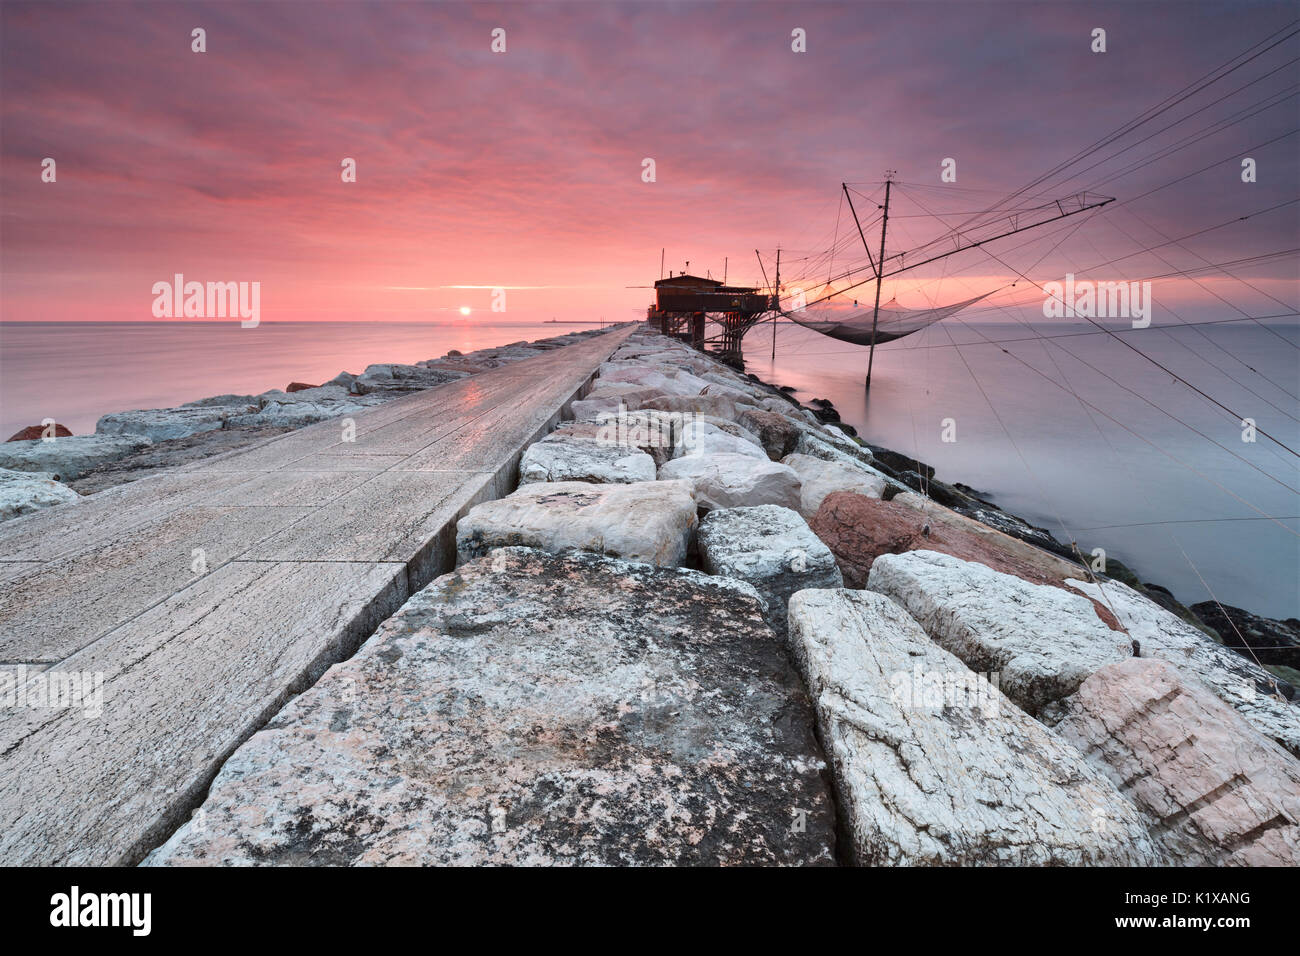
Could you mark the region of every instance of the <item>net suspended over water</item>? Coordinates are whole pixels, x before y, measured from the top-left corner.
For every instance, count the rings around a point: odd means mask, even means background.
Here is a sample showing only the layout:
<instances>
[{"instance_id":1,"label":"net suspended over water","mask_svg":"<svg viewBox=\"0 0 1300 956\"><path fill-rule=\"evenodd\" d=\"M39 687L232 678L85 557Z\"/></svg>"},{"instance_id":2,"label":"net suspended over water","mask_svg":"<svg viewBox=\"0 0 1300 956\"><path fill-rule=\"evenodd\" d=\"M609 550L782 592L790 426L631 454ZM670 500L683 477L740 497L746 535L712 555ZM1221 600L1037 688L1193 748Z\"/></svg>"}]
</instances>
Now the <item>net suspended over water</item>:
<instances>
[{"instance_id":1,"label":"net suspended over water","mask_svg":"<svg viewBox=\"0 0 1300 956\"><path fill-rule=\"evenodd\" d=\"M798 309L796 302L782 299L780 312L796 323L833 338L858 345L871 345L874 305L838 296L824 300L812 302ZM927 327L962 310L992 294L991 291L969 299L941 307L925 309L910 309L900 306L895 297L880 306L875 335L876 344L892 341Z\"/></svg>"}]
</instances>

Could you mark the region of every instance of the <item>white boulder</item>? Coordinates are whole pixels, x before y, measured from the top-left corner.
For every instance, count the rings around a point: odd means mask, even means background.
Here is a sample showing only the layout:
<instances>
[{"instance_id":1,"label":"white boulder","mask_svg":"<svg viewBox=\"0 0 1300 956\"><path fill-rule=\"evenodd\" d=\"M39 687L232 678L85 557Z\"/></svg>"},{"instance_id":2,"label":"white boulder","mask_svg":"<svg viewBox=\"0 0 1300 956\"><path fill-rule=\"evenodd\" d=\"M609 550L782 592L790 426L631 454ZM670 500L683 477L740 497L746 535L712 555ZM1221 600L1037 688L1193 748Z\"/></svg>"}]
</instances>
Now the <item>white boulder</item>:
<instances>
[{"instance_id":1,"label":"white boulder","mask_svg":"<svg viewBox=\"0 0 1300 956\"><path fill-rule=\"evenodd\" d=\"M830 762L852 862L863 865L1152 865L1160 860L1138 812L1078 751L1010 703L985 674L975 674L958 659L931 642L905 611L887 597L867 591L839 590L798 591L789 603L789 643L813 700L821 738Z\"/></svg>"},{"instance_id":2,"label":"white boulder","mask_svg":"<svg viewBox=\"0 0 1300 956\"><path fill-rule=\"evenodd\" d=\"M907 610L933 640L978 672L999 673L1002 691L1030 714L1037 716L1044 707L1075 692L1081 683L1100 667L1134 655L1129 635L1108 629L1088 599L1054 586L1033 584L1021 578L937 552L920 550L897 554L882 554L873 560L867 588L888 595Z\"/></svg>"},{"instance_id":3,"label":"white boulder","mask_svg":"<svg viewBox=\"0 0 1300 956\"><path fill-rule=\"evenodd\" d=\"M816 457L795 453L785 457L780 461L796 471L801 481L801 494L800 513L806 518L811 519L827 496L833 492L846 491L877 499L881 498L888 483L887 479L861 469Z\"/></svg>"},{"instance_id":4,"label":"white boulder","mask_svg":"<svg viewBox=\"0 0 1300 956\"><path fill-rule=\"evenodd\" d=\"M511 546L531 547L554 553L569 550L581 550L663 566L679 566L685 562L689 543L697 523L697 510L690 483L682 481L654 481L614 484L562 481L526 484L507 497L474 506L457 524L457 552L459 564L480 556L496 548Z\"/></svg>"},{"instance_id":5,"label":"white boulder","mask_svg":"<svg viewBox=\"0 0 1300 956\"><path fill-rule=\"evenodd\" d=\"M0 467L16 471L45 472L58 481L70 481L80 477L98 465L118 460L153 443L146 437L132 434L116 435L93 435L60 437L49 440L38 439L0 443Z\"/></svg>"},{"instance_id":6,"label":"white boulder","mask_svg":"<svg viewBox=\"0 0 1300 956\"><path fill-rule=\"evenodd\" d=\"M0 468L0 522L49 507L77 500L81 497L46 473L18 471Z\"/></svg>"},{"instance_id":7,"label":"white boulder","mask_svg":"<svg viewBox=\"0 0 1300 956\"><path fill-rule=\"evenodd\" d=\"M1220 701L1209 689L1165 660L1133 658L1100 669L1063 703L1065 715L1054 729L1103 768L1148 817L1170 860L1179 865L1300 866L1300 764L1280 746L1263 736L1242 716Z\"/></svg>"},{"instance_id":8,"label":"white boulder","mask_svg":"<svg viewBox=\"0 0 1300 956\"><path fill-rule=\"evenodd\" d=\"M719 454L739 454L767 461L768 457L765 451L756 441L730 433L717 425L701 420L693 420L686 423L682 429L675 451L677 456Z\"/></svg>"},{"instance_id":9,"label":"white boulder","mask_svg":"<svg viewBox=\"0 0 1300 956\"><path fill-rule=\"evenodd\" d=\"M709 573L742 580L754 586L767 602L767 619L778 636L785 638L787 605L792 593L809 588L841 588L844 582L833 555L795 511L773 505L712 510L701 522L698 533L698 546L702 567Z\"/></svg>"},{"instance_id":10,"label":"white boulder","mask_svg":"<svg viewBox=\"0 0 1300 956\"><path fill-rule=\"evenodd\" d=\"M636 449L586 438L553 434L525 449L520 465L520 483L567 481L580 481L598 483L621 483L656 480L656 463L651 456Z\"/></svg>"},{"instance_id":11,"label":"white boulder","mask_svg":"<svg viewBox=\"0 0 1300 956\"><path fill-rule=\"evenodd\" d=\"M1120 582L1108 580L1103 587L1093 583L1070 579L1067 584L1110 608L1138 647L1137 657L1167 660L1187 677L1204 685L1222 701L1235 710L1261 733L1300 758L1300 706L1282 697L1276 690L1271 674L1239 653L1215 642L1205 634Z\"/></svg>"},{"instance_id":12,"label":"white boulder","mask_svg":"<svg viewBox=\"0 0 1300 956\"><path fill-rule=\"evenodd\" d=\"M758 457L732 453L687 455L667 462L659 468L659 480L687 480L692 484L699 507L707 509L732 508L771 504L793 509L798 509L800 497L800 480L794 470L785 465L769 462L761 452Z\"/></svg>"}]
</instances>

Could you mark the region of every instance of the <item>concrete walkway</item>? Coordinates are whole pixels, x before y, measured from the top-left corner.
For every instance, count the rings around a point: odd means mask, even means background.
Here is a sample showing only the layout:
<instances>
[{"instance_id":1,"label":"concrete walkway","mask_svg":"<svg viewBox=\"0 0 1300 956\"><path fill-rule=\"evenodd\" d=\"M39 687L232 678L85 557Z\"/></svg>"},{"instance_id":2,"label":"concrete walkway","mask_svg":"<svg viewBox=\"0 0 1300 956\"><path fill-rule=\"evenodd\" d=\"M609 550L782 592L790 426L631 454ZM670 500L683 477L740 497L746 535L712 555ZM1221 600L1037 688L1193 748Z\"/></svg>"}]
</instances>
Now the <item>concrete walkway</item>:
<instances>
[{"instance_id":1,"label":"concrete walkway","mask_svg":"<svg viewBox=\"0 0 1300 956\"><path fill-rule=\"evenodd\" d=\"M0 864L133 864L185 820L228 754L334 663L346 657L414 592L454 564L455 522L473 504L508 493L526 444L547 431L634 327L628 327L353 415L355 441L345 441L342 420L323 422L195 465L118 486L79 502L0 525L0 665L26 664L44 674L103 673L103 710L97 718L72 708L3 707L0 719Z\"/></svg>"}]
</instances>

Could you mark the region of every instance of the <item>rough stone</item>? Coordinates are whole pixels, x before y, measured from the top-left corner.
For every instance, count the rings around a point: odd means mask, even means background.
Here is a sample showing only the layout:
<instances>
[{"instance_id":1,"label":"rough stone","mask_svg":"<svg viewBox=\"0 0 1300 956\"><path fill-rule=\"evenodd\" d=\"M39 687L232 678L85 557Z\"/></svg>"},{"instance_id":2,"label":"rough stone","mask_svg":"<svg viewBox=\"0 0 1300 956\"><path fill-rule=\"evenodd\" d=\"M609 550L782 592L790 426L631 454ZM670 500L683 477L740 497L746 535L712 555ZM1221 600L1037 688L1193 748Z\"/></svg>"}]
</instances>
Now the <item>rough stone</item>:
<instances>
[{"instance_id":1,"label":"rough stone","mask_svg":"<svg viewBox=\"0 0 1300 956\"><path fill-rule=\"evenodd\" d=\"M773 504L753 507L713 510L701 522L698 533L698 546L702 567L710 573L742 580L754 586L767 602L767 618L775 633L784 640L786 632L787 605L792 593L807 588L840 588L843 581L832 554L796 512Z\"/></svg>"},{"instance_id":2,"label":"rough stone","mask_svg":"<svg viewBox=\"0 0 1300 956\"><path fill-rule=\"evenodd\" d=\"M738 411L737 419L739 424L745 427L759 437L761 443L769 458L774 461L781 461L793 452L799 437L799 427L787 415L760 409L743 409Z\"/></svg>"},{"instance_id":3,"label":"rough stone","mask_svg":"<svg viewBox=\"0 0 1300 956\"><path fill-rule=\"evenodd\" d=\"M346 415L354 415L378 403L385 393L373 393L366 396L350 396L351 401L336 401L314 402L307 400L294 400L295 396L285 396L286 401L270 401L257 412L230 417L226 427L248 427L255 428L278 427L296 428Z\"/></svg>"},{"instance_id":4,"label":"rough stone","mask_svg":"<svg viewBox=\"0 0 1300 956\"><path fill-rule=\"evenodd\" d=\"M841 444L819 429L803 426L793 453L810 456L858 470L887 481L889 477L874 467L870 452L862 446L852 446Z\"/></svg>"},{"instance_id":5,"label":"rough stone","mask_svg":"<svg viewBox=\"0 0 1300 956\"><path fill-rule=\"evenodd\" d=\"M917 620L933 640L978 672L999 673L1002 692L1035 717L1044 707L1071 694L1093 672L1107 664L1133 656L1132 640L1122 632L1114 632L1098 617L1090 600L1061 588L1034 584L1015 576L994 571L981 564L930 551L922 550L880 556L872 564L867 586L894 599Z\"/></svg>"},{"instance_id":6,"label":"rough stone","mask_svg":"<svg viewBox=\"0 0 1300 956\"><path fill-rule=\"evenodd\" d=\"M843 590L801 590L789 601L790 642L813 701L820 733L833 772L850 859L864 865L1150 865L1160 860L1136 810L1073 748L1010 703L984 674L976 675L953 656L934 644L899 606L879 593Z\"/></svg>"},{"instance_id":7,"label":"rough stone","mask_svg":"<svg viewBox=\"0 0 1300 956\"><path fill-rule=\"evenodd\" d=\"M114 461L151 444L150 439L136 435L107 435L97 434L42 440L8 442L0 445L0 467L12 470L43 472L60 481L69 481L79 477L98 465Z\"/></svg>"},{"instance_id":8,"label":"rough stone","mask_svg":"<svg viewBox=\"0 0 1300 956\"><path fill-rule=\"evenodd\" d=\"M437 579L390 618L353 658L337 665L230 756L211 788L201 812L147 859L148 865L720 865L725 864L822 865L834 863L833 810L809 706L797 676L761 616L762 601L748 585L687 570L669 570L577 553L556 557L512 547Z\"/></svg>"},{"instance_id":9,"label":"rough stone","mask_svg":"<svg viewBox=\"0 0 1300 956\"><path fill-rule=\"evenodd\" d=\"M834 492L827 496L818 512L810 520L813 530L830 546L850 587L865 587L872 562L881 554L921 550L935 551L980 564L1034 583L1066 588L1066 580L1083 573L1083 568L913 495L898 495L888 502L854 493ZM1113 630L1123 630L1105 603L1094 600L1094 611ZM904 497L924 503L925 507L916 507Z\"/></svg>"},{"instance_id":10,"label":"rough stone","mask_svg":"<svg viewBox=\"0 0 1300 956\"><path fill-rule=\"evenodd\" d=\"M524 452L520 466L520 483L568 481L579 481L599 483L620 483L656 480L656 463L651 456L638 450L596 440L573 437L557 437L553 434L542 441L533 444Z\"/></svg>"},{"instance_id":11,"label":"rough stone","mask_svg":"<svg viewBox=\"0 0 1300 956\"><path fill-rule=\"evenodd\" d=\"M794 509L799 506L800 486L798 475L787 466L758 457L733 454L690 455L669 461L659 468L659 480L686 479L693 485L696 499L700 507L708 510L772 504Z\"/></svg>"},{"instance_id":12,"label":"rough stone","mask_svg":"<svg viewBox=\"0 0 1300 956\"><path fill-rule=\"evenodd\" d=\"M709 395L691 396L670 395L644 401L641 406L642 410L654 410L683 413L692 413L718 417L735 422L737 414L736 404L730 397L719 395Z\"/></svg>"},{"instance_id":13,"label":"rough stone","mask_svg":"<svg viewBox=\"0 0 1300 956\"><path fill-rule=\"evenodd\" d=\"M1300 763L1198 683L1185 677L1170 662L1152 659L1130 659L1099 669L1064 704L1066 716L1055 726L1058 733L1103 767L1113 781L1147 814L1170 860L1179 865L1299 866L1300 862Z\"/></svg>"},{"instance_id":14,"label":"rough stone","mask_svg":"<svg viewBox=\"0 0 1300 956\"><path fill-rule=\"evenodd\" d=\"M37 425L28 426L11 436L7 441L20 441L45 438L47 434L52 438L72 436L72 433L67 427L54 422L51 426Z\"/></svg>"},{"instance_id":15,"label":"rough stone","mask_svg":"<svg viewBox=\"0 0 1300 956\"><path fill-rule=\"evenodd\" d=\"M633 386L625 390L612 385L595 389L584 398L574 401L571 406L571 411L575 419L581 420L590 419L606 413L617 413L621 409L632 411L639 409L645 401L666 395L663 390L651 387Z\"/></svg>"},{"instance_id":16,"label":"rough stone","mask_svg":"<svg viewBox=\"0 0 1300 956\"><path fill-rule=\"evenodd\" d=\"M872 473L820 458L799 454L790 454L781 459L782 463L792 467L799 475L802 483L800 512L807 519L811 520L827 496L836 492L851 492L857 495L877 499L881 497L888 484L887 480Z\"/></svg>"},{"instance_id":17,"label":"rough stone","mask_svg":"<svg viewBox=\"0 0 1300 956\"><path fill-rule=\"evenodd\" d=\"M262 395L240 395L227 393L221 395L208 397L181 404L180 408L203 408L217 406L250 406L257 407L261 402Z\"/></svg>"},{"instance_id":18,"label":"rough stone","mask_svg":"<svg viewBox=\"0 0 1300 956\"><path fill-rule=\"evenodd\" d=\"M1300 671L1300 620L1293 618L1286 620L1268 619L1247 610L1211 601L1194 604L1190 609L1196 617L1219 634L1226 645L1248 657L1255 657L1266 667L1270 665L1289 668L1293 671ZM1161 589L1148 583L1147 589L1153 600L1159 600L1156 596Z\"/></svg>"},{"instance_id":19,"label":"rough stone","mask_svg":"<svg viewBox=\"0 0 1300 956\"><path fill-rule=\"evenodd\" d=\"M675 452L677 457L689 455L738 454L766 461L768 458L762 447L747 438L736 436L708 422L700 421L688 421L682 428Z\"/></svg>"},{"instance_id":20,"label":"rough stone","mask_svg":"<svg viewBox=\"0 0 1300 956\"><path fill-rule=\"evenodd\" d=\"M222 429L228 419L249 413L255 406L245 405L212 405L126 411L107 414L101 417L96 424L96 435L132 435L145 437L153 442L185 437L199 432Z\"/></svg>"},{"instance_id":21,"label":"rough stone","mask_svg":"<svg viewBox=\"0 0 1300 956\"><path fill-rule=\"evenodd\" d=\"M672 457L674 448L671 437L665 438L657 428L652 429L638 420L624 419L621 427L617 419L611 418L607 420L562 422L545 440L563 441L569 438L596 442L613 447L623 449L625 453L640 452L650 455L657 467Z\"/></svg>"},{"instance_id":22,"label":"rough stone","mask_svg":"<svg viewBox=\"0 0 1300 956\"><path fill-rule=\"evenodd\" d=\"M1268 672L1234 651L1216 643L1203 633L1119 582L1111 581L1102 588L1087 582L1068 580L1069 586L1109 606L1139 648L1136 657L1166 659L1186 676L1203 684L1223 702L1238 712L1263 735L1275 741L1291 753L1300 758L1300 707L1278 692L1275 678Z\"/></svg>"},{"instance_id":23,"label":"rough stone","mask_svg":"<svg viewBox=\"0 0 1300 956\"><path fill-rule=\"evenodd\" d=\"M554 553L570 549L588 551L664 566L676 566L684 563L691 537L697 523L697 509L689 481L660 481L625 484L600 484L572 481L527 484L505 498L479 504L457 523L458 563L463 563L496 548L508 546L532 547Z\"/></svg>"},{"instance_id":24,"label":"rough stone","mask_svg":"<svg viewBox=\"0 0 1300 956\"><path fill-rule=\"evenodd\" d=\"M465 372L398 364L377 364L368 366L351 384L351 390L357 394L386 393L403 394L436 386L468 377L469 373Z\"/></svg>"},{"instance_id":25,"label":"rough stone","mask_svg":"<svg viewBox=\"0 0 1300 956\"><path fill-rule=\"evenodd\" d=\"M0 468L0 522L45 508L77 500L81 497L75 492L52 478L49 474L36 472L16 471Z\"/></svg>"}]
</instances>

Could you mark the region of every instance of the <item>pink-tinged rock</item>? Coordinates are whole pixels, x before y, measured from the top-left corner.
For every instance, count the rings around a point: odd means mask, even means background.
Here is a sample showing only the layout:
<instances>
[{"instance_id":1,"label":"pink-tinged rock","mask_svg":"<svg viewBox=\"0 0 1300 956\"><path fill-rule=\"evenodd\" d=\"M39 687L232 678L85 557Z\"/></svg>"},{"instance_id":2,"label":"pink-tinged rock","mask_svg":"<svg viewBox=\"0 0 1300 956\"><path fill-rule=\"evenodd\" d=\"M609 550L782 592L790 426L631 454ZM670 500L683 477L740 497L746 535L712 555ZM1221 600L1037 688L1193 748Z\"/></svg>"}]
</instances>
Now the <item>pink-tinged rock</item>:
<instances>
[{"instance_id":1,"label":"pink-tinged rock","mask_svg":"<svg viewBox=\"0 0 1300 956\"><path fill-rule=\"evenodd\" d=\"M1300 758L1300 707L1277 692L1273 675L1246 657L1214 641L1204 633L1120 582L1108 580L1104 585L1069 579L1070 587L1111 608L1139 649L1137 657L1166 659L1188 678L1204 685L1223 702L1242 716L1260 732Z\"/></svg>"},{"instance_id":2,"label":"pink-tinged rock","mask_svg":"<svg viewBox=\"0 0 1300 956\"><path fill-rule=\"evenodd\" d=\"M1134 658L1102 668L1084 681L1075 694L1062 703L1065 715L1055 730L1105 770L1114 782L1146 813L1172 861L1182 865L1300 866L1300 764L1204 687L1164 660Z\"/></svg>"},{"instance_id":3,"label":"pink-tinged rock","mask_svg":"<svg viewBox=\"0 0 1300 956\"><path fill-rule=\"evenodd\" d=\"M688 570L659 568L581 553L553 556L526 549L506 549L441 577L415 596L348 660L336 665L227 759L197 814L146 860L147 865L821 865L834 863L834 812L807 696L777 640L763 622L761 599L749 585Z\"/></svg>"},{"instance_id":4,"label":"pink-tinged rock","mask_svg":"<svg viewBox=\"0 0 1300 956\"><path fill-rule=\"evenodd\" d=\"M1140 814L1082 754L1005 699L988 675L972 673L960 660L935 645L901 607L885 596L867 591L829 589L797 591L789 602L790 646L814 701L820 733L834 775L849 858L864 865L1150 865L1159 861Z\"/></svg>"}]
</instances>

